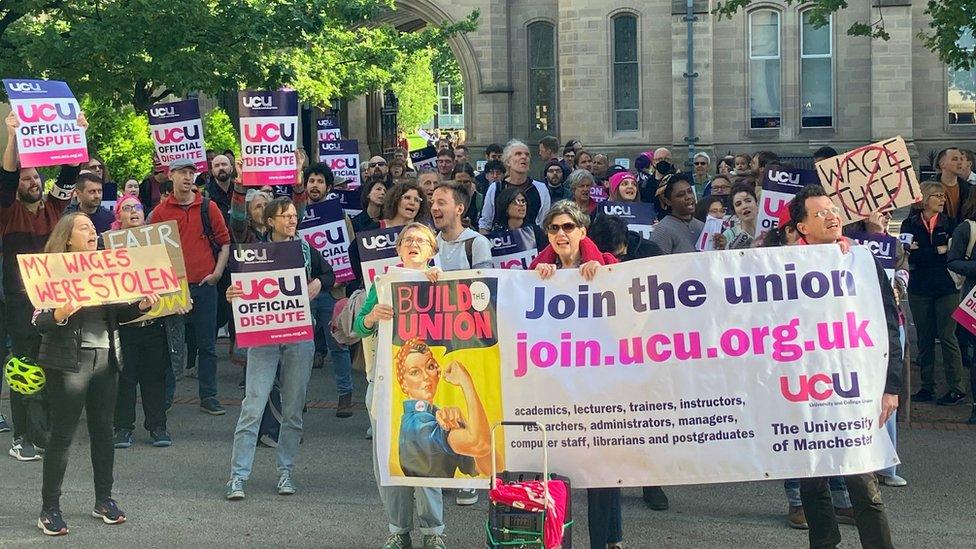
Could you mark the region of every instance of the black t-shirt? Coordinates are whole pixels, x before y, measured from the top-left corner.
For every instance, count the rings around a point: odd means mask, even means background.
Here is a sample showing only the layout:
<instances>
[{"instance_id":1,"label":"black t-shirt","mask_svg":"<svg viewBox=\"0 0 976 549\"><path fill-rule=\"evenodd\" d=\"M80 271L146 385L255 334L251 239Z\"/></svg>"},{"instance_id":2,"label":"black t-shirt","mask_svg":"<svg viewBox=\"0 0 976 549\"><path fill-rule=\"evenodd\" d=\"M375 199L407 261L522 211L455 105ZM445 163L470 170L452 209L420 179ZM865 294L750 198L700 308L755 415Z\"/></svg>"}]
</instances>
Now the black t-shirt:
<instances>
[{"instance_id":1,"label":"black t-shirt","mask_svg":"<svg viewBox=\"0 0 976 549\"><path fill-rule=\"evenodd\" d=\"M542 201L537 187L532 179L528 178L524 184L520 185L514 185L510 183L505 179L496 184L495 200L497 204L497 198L503 190L509 186L515 186L521 189L527 201L526 220L534 222L537 218L542 206Z\"/></svg>"}]
</instances>

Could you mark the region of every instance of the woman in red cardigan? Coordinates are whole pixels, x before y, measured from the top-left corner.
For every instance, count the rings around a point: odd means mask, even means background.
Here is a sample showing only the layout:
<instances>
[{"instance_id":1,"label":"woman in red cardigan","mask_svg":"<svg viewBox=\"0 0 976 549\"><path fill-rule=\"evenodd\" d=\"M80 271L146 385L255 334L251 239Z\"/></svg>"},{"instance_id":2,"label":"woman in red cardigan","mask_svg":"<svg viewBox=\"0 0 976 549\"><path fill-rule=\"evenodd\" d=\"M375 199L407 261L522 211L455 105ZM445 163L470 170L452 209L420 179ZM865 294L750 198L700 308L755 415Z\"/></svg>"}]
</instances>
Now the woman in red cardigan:
<instances>
[{"instance_id":1,"label":"woman in red cardigan","mask_svg":"<svg viewBox=\"0 0 976 549\"><path fill-rule=\"evenodd\" d=\"M588 281L592 280L601 266L619 263L615 255L601 252L594 242L585 236L591 219L576 203L564 199L554 204L544 218L543 228L548 236L549 244L535 259L530 267L538 272L543 280L551 279L556 269L579 268L583 278ZM619 488L587 489L590 548L621 548L623 539Z\"/></svg>"}]
</instances>

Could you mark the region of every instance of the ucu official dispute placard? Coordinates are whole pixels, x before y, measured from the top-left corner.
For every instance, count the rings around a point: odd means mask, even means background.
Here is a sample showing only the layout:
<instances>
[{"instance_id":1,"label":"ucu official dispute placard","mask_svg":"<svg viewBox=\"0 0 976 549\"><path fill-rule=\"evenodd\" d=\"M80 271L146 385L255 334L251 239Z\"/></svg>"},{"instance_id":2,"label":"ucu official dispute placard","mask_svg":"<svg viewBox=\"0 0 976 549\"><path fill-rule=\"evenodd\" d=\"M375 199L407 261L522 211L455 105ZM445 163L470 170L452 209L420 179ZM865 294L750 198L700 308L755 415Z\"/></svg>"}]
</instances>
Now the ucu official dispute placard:
<instances>
[{"instance_id":1,"label":"ucu official dispute placard","mask_svg":"<svg viewBox=\"0 0 976 549\"><path fill-rule=\"evenodd\" d=\"M85 162L89 160L85 132L76 122L81 111L80 106L65 82L46 80L4 79L3 83L12 108L19 121L16 136L20 163L22 167L38 167Z\"/></svg>"},{"instance_id":2,"label":"ucu official dispute placard","mask_svg":"<svg viewBox=\"0 0 976 549\"><path fill-rule=\"evenodd\" d=\"M349 256L349 246L351 238L345 216L338 200L330 199L321 202L307 205L304 217L299 227L299 235L307 240L313 251L321 254L324 261L328 263L334 271L336 283L341 284L349 281L355 278Z\"/></svg>"},{"instance_id":3,"label":"ucu official dispute placard","mask_svg":"<svg viewBox=\"0 0 976 549\"><path fill-rule=\"evenodd\" d=\"M307 275L301 240L273 243L260 243L234 246L230 259L231 283L243 291L243 295L232 302L237 345L241 347L251 347L309 340L313 339L313 326L310 313Z\"/></svg>"},{"instance_id":4,"label":"ucu official dispute placard","mask_svg":"<svg viewBox=\"0 0 976 549\"><path fill-rule=\"evenodd\" d=\"M433 285L420 272L395 268L376 280L378 301L393 307L393 319L380 323L372 408L381 484L486 488L492 441L487 428L496 418L542 423L548 431L550 471L572 478L574 487L585 488L733 482L874 472L899 462L880 417L889 361L889 334L875 264L868 250L858 245L843 255L836 245L755 249L735 254L702 253L654 257L600 268L589 282L575 269L558 270L550 280L541 280L538 273L515 270L444 271ZM496 447L498 469L540 471L542 437L534 427L505 429L503 446ZM434 436L418 437L417 419L447 409L456 419Z\"/></svg>"},{"instance_id":5,"label":"ucu official dispute placard","mask_svg":"<svg viewBox=\"0 0 976 549\"><path fill-rule=\"evenodd\" d=\"M298 134L298 99L296 91L239 91L240 128L241 132L241 155L243 163L242 183L248 186L279 185L291 185L295 183L297 171L297 161L295 156Z\"/></svg>"},{"instance_id":6,"label":"ucu official dispute placard","mask_svg":"<svg viewBox=\"0 0 976 549\"><path fill-rule=\"evenodd\" d=\"M159 162L167 172L169 163L178 159L188 159L194 162L199 173L205 173L209 171L205 150L203 130L198 101L194 99L154 105L148 109L151 136Z\"/></svg>"}]
</instances>

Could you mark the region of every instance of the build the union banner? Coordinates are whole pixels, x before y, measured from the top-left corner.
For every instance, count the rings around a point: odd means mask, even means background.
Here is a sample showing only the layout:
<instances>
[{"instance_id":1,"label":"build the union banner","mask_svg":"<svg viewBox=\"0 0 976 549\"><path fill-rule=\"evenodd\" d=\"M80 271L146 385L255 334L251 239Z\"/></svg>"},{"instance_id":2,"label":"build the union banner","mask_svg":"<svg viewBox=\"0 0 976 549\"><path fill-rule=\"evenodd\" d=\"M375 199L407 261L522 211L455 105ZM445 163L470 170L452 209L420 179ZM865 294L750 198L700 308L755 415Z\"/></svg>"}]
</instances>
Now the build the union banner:
<instances>
[{"instance_id":1,"label":"build the union banner","mask_svg":"<svg viewBox=\"0 0 976 549\"><path fill-rule=\"evenodd\" d=\"M579 488L714 483L864 473L899 463L879 417L887 370L888 332L874 260L868 250L857 246L846 255L831 245L750 250L746 253L703 253L657 257L600 268L592 282L584 282L577 269L561 270L545 282L534 271L485 270L442 273L435 284L418 272L394 269L376 279L379 301L393 306L394 318L380 324L372 414L377 418L377 456L383 485L486 487L491 468L490 426L499 420L536 421L547 427L550 471L567 476ZM508 428L495 441L498 469L541 471L542 437L536 428Z\"/></svg>"}]
</instances>

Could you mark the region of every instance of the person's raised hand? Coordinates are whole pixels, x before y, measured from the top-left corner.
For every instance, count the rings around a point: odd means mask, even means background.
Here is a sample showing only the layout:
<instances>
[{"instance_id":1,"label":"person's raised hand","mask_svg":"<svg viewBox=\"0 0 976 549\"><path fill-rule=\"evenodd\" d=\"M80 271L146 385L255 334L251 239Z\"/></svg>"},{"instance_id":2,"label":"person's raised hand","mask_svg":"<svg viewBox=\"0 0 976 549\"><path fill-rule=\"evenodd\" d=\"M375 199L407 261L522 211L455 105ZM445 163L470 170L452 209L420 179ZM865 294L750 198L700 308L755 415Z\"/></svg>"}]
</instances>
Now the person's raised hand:
<instances>
[{"instance_id":1,"label":"person's raised hand","mask_svg":"<svg viewBox=\"0 0 976 549\"><path fill-rule=\"evenodd\" d=\"M241 297L244 293L242 289L236 284L231 284L228 288L225 295L228 302L231 302L235 299Z\"/></svg>"},{"instance_id":2,"label":"person's raised hand","mask_svg":"<svg viewBox=\"0 0 976 549\"><path fill-rule=\"evenodd\" d=\"M539 263L535 269L540 276L541 280L547 280L551 278L554 274L556 270L556 266L554 264L544 263Z\"/></svg>"},{"instance_id":3,"label":"person's raised hand","mask_svg":"<svg viewBox=\"0 0 976 549\"><path fill-rule=\"evenodd\" d=\"M160 296L157 294L152 294L143 297L139 302L138 306L140 310L144 312L151 310L154 305L160 301Z\"/></svg>"},{"instance_id":4,"label":"person's raised hand","mask_svg":"<svg viewBox=\"0 0 976 549\"><path fill-rule=\"evenodd\" d=\"M443 271L438 267L433 267L425 271L425 275L429 282L436 283L439 278L439 274Z\"/></svg>"},{"instance_id":5,"label":"person's raised hand","mask_svg":"<svg viewBox=\"0 0 976 549\"><path fill-rule=\"evenodd\" d=\"M19 120L14 111L12 110L8 114L5 119L5 123L10 137L14 137L16 128L19 126Z\"/></svg>"},{"instance_id":6,"label":"person's raised hand","mask_svg":"<svg viewBox=\"0 0 976 549\"><path fill-rule=\"evenodd\" d=\"M76 124L83 130L87 130L89 126L89 123L84 112L80 112L77 118Z\"/></svg>"},{"instance_id":7,"label":"person's raised hand","mask_svg":"<svg viewBox=\"0 0 976 549\"><path fill-rule=\"evenodd\" d=\"M81 308L70 302L62 306L54 309L53 313L55 321L58 323L62 323L63 322L80 309Z\"/></svg>"}]
</instances>

